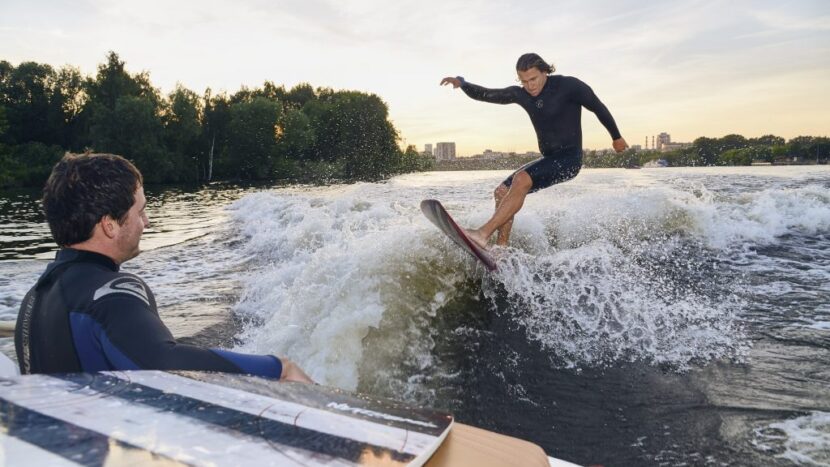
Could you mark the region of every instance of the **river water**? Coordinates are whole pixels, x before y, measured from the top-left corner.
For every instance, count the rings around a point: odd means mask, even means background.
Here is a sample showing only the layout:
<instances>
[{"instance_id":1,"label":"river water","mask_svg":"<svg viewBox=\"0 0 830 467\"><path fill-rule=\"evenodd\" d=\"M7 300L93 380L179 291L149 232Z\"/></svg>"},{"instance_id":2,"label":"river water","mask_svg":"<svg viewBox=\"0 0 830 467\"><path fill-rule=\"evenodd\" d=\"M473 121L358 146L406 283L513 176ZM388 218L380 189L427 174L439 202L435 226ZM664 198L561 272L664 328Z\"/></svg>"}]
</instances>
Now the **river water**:
<instances>
[{"instance_id":1,"label":"river water","mask_svg":"<svg viewBox=\"0 0 830 467\"><path fill-rule=\"evenodd\" d=\"M424 198L439 198L462 225L481 225L492 212L491 192L507 172L435 172L400 176L386 182L320 187L209 187L197 190L148 191L148 211L152 225L142 240L143 253L123 268L141 274L155 291L163 318L176 335L209 345L288 356L325 384L452 411L459 421L536 442L551 455L585 465L830 465L830 167L791 167L641 169L586 169L573 181L530 195L515 222L511 247L496 251L500 272L490 275L445 239L421 214L417 203ZM0 319L13 319L22 296L54 253L33 193L17 192L0 195ZM3 352L14 353L9 339L0 342Z\"/></svg>"}]
</instances>

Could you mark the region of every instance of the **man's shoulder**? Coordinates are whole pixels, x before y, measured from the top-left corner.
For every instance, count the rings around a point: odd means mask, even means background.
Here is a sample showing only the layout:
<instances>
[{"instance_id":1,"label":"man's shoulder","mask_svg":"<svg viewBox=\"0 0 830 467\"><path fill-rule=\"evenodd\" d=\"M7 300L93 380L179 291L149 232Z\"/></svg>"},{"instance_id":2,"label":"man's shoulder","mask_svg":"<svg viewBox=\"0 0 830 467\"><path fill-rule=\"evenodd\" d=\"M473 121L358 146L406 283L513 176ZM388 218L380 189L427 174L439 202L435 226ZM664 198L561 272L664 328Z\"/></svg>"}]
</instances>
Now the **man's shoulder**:
<instances>
[{"instance_id":1,"label":"man's shoulder","mask_svg":"<svg viewBox=\"0 0 830 467\"><path fill-rule=\"evenodd\" d=\"M563 85L575 87L587 85L583 81L577 78L572 76L560 75L555 75L550 78L557 79L558 77L559 82Z\"/></svg>"},{"instance_id":2,"label":"man's shoulder","mask_svg":"<svg viewBox=\"0 0 830 467\"><path fill-rule=\"evenodd\" d=\"M104 281L99 281L92 297L92 302L96 302L108 298L126 298L131 297L139 299L149 306L151 301L151 293L146 283L140 278L133 274L122 272L113 273Z\"/></svg>"}]
</instances>

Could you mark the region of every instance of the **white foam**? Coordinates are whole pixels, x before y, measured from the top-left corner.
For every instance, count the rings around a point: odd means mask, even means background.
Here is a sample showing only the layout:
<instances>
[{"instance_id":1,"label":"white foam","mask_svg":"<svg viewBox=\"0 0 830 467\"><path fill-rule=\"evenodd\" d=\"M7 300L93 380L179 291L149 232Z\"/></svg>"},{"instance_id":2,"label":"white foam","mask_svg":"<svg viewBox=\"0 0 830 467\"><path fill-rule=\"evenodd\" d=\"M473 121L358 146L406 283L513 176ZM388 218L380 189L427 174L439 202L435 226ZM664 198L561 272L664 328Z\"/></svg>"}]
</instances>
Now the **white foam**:
<instances>
[{"instance_id":1,"label":"white foam","mask_svg":"<svg viewBox=\"0 0 830 467\"><path fill-rule=\"evenodd\" d=\"M777 452L776 457L786 459L799 465L830 465L830 412L813 411L808 415L770 424L765 428L756 430L756 439L752 441L759 450Z\"/></svg>"},{"instance_id":2,"label":"white foam","mask_svg":"<svg viewBox=\"0 0 830 467\"><path fill-rule=\"evenodd\" d=\"M830 217L825 217L828 190L818 185L790 188L786 177L754 185L765 189L729 191L728 181L715 186L657 171L634 175L620 171L588 171L572 182L530 196L515 222L513 247L501 254L502 273L482 286L493 301L501 287L518 306L515 319L528 330L528 335L564 358L563 364L578 366L640 360L684 368L696 361L742 357L747 345L737 318L744 304L736 297L749 286L718 269L720 260L745 250L746 243L774 242L777 236L793 232L815 232L830 226ZM315 188L283 189L250 195L233 205L231 218L253 263L237 311L254 319L242 337L242 350L274 353L296 359L320 381L352 389L371 372L395 374L387 365L420 368L431 363L431 338L422 325L424 317L433 315L460 293L459 285L481 278L468 259L445 241L417 210L420 199L439 197L461 225L477 226L492 213L491 191L507 172L409 174L384 183ZM799 214L805 205L813 218L804 220ZM788 285L780 284L776 293L786 293Z\"/></svg>"},{"instance_id":3,"label":"white foam","mask_svg":"<svg viewBox=\"0 0 830 467\"><path fill-rule=\"evenodd\" d=\"M630 252L625 252L607 241L597 240L580 247L532 255L515 251L499 264L500 273L497 279L509 294L508 301L514 304L509 312L511 317L525 327L529 336L547 348L559 363L571 367L602 365L620 361L642 360L683 369L693 362L726 357L741 358L746 350L742 337L743 333L735 318L739 303L731 300L717 300L692 290L675 290L682 285L649 274L629 259ZM664 244L649 246L662 249L666 255L676 254Z\"/></svg>"},{"instance_id":4,"label":"white foam","mask_svg":"<svg viewBox=\"0 0 830 467\"><path fill-rule=\"evenodd\" d=\"M401 204L397 199L369 202L378 186L357 185L348 187L321 189L310 194L289 190L252 195L234 204L233 217L247 241L246 252L259 261L256 271L245 280L246 287L236 311L262 320L262 326L251 326L243 336L242 350L276 354L298 360L318 381L352 389L358 385L360 364L364 361L365 341L372 329L378 329L385 317L388 327L402 327L402 332L418 332L413 328L401 323L420 313L431 314L454 293L454 280L444 277L426 279L425 296L413 296L413 282L424 276L425 258L439 257L436 247L425 242L425 223L414 224L413 219L421 220L417 206ZM409 356L415 360L429 355L428 342L386 334L380 338L388 343L376 345L381 353L405 341L412 346Z\"/></svg>"}]
</instances>

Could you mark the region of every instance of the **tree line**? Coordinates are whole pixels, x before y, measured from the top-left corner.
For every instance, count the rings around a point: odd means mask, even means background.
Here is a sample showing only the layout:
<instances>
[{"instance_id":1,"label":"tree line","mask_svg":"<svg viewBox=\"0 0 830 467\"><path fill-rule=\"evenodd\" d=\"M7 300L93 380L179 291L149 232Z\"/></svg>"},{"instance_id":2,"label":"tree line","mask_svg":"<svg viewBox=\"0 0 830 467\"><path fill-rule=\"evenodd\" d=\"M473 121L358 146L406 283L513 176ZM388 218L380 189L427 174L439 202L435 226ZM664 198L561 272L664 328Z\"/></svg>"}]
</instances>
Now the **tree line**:
<instances>
[{"instance_id":1,"label":"tree line","mask_svg":"<svg viewBox=\"0 0 830 467\"><path fill-rule=\"evenodd\" d=\"M6 61L0 61L0 187L42 185L55 162L66 152L92 151L118 154L131 159L144 174L146 183L201 183L214 180L269 180L282 179L305 182L336 180L379 180L396 174L429 169L433 159L419 155L413 146L401 151L399 133L389 120L387 105L375 94L313 87L305 82L288 90L269 81L256 88L243 87L233 94L207 89L200 95L180 85L166 96L152 85L148 72L130 74L116 52L110 52L94 76L83 76L78 69L70 66L56 69L47 64L24 62L15 67Z\"/></svg>"},{"instance_id":2,"label":"tree line","mask_svg":"<svg viewBox=\"0 0 830 467\"><path fill-rule=\"evenodd\" d=\"M797 136L788 141L781 137L773 135L767 135L756 138L746 138L741 135L731 134L720 138L699 137L689 147L664 152L630 149L619 154L596 151L585 151L584 164L589 167L638 167L657 159L662 159L672 166L747 166L755 162L761 162L775 164L825 164L830 162L830 137Z\"/></svg>"}]
</instances>

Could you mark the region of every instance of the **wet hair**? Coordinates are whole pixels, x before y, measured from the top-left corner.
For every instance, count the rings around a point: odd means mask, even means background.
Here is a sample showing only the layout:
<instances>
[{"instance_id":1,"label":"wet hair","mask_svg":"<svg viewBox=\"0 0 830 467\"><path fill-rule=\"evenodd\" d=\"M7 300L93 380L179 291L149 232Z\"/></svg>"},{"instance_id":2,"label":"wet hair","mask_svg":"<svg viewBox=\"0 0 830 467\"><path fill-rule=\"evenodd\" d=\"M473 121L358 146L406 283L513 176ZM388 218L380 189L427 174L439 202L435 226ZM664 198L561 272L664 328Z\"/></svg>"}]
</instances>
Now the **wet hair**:
<instances>
[{"instance_id":1,"label":"wet hair","mask_svg":"<svg viewBox=\"0 0 830 467\"><path fill-rule=\"evenodd\" d=\"M142 175L132 163L121 156L110 154L92 154L76 155L67 153L53 168L44 188L42 202L47 221L54 240L59 246L63 247L83 242L91 238L95 225L106 215L116 219L120 225L126 220L126 215L134 202L134 193L143 183Z\"/></svg>"},{"instance_id":2,"label":"wet hair","mask_svg":"<svg viewBox=\"0 0 830 467\"><path fill-rule=\"evenodd\" d=\"M546 62L537 54L533 53L527 53L520 56L516 64L516 71L526 71L535 67L541 72L549 75L555 72L555 68L553 65Z\"/></svg>"}]
</instances>

